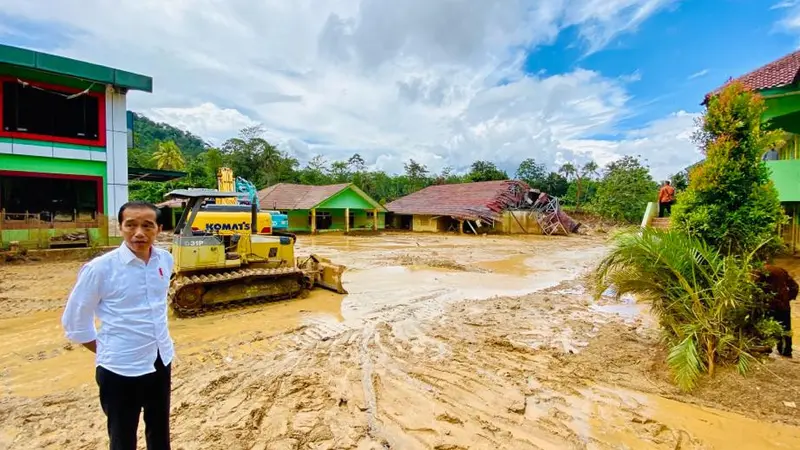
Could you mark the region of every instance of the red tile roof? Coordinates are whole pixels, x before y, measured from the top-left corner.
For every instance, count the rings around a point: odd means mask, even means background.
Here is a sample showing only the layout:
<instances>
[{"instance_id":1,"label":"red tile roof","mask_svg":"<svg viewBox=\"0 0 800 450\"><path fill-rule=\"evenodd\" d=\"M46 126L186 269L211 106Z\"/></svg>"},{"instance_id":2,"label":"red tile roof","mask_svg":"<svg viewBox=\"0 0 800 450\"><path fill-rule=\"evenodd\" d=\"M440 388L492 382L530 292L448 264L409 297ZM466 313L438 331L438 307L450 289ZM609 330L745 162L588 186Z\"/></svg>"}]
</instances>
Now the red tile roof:
<instances>
[{"instance_id":1,"label":"red tile roof","mask_svg":"<svg viewBox=\"0 0 800 450\"><path fill-rule=\"evenodd\" d=\"M387 210L397 214L447 215L460 219L474 220L480 218L487 220L497 219L502 211L520 203L529 187L525 182L514 180L478 182L458 184L434 185L398 199L386 205Z\"/></svg>"},{"instance_id":2,"label":"red tile roof","mask_svg":"<svg viewBox=\"0 0 800 450\"><path fill-rule=\"evenodd\" d=\"M290 210L301 210L310 209L349 186L348 183L318 186L294 184L280 183L259 191L258 196L261 209L267 209Z\"/></svg>"},{"instance_id":3,"label":"red tile roof","mask_svg":"<svg viewBox=\"0 0 800 450\"><path fill-rule=\"evenodd\" d=\"M792 84L798 79L798 74L800 71L800 49L769 63L726 83L727 84L733 81L739 81L752 90L761 90L785 86Z\"/></svg>"}]
</instances>

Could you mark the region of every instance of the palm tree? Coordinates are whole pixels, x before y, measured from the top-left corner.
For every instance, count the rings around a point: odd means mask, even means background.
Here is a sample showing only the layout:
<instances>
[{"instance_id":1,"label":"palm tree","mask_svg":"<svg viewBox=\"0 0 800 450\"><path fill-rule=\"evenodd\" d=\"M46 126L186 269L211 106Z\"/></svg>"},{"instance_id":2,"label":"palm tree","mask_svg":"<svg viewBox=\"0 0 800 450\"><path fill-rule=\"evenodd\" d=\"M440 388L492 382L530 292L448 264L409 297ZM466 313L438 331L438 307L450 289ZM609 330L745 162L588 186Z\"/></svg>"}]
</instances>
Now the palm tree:
<instances>
[{"instance_id":1,"label":"palm tree","mask_svg":"<svg viewBox=\"0 0 800 450\"><path fill-rule=\"evenodd\" d=\"M745 373L754 359L752 353L757 346L771 345L780 334L772 320L763 318L761 307L763 298L751 275L756 265L751 254L741 256L723 256L715 249L698 239L674 230L669 231L646 228L639 231L624 233L614 236L612 250L600 263L594 274L594 288L596 298L613 285L617 296L633 294L650 303L651 309L658 320L669 349L667 361L680 388L688 390L694 387L703 372L714 375L716 365L722 363L735 363L741 373Z\"/></svg>"},{"instance_id":2,"label":"palm tree","mask_svg":"<svg viewBox=\"0 0 800 450\"><path fill-rule=\"evenodd\" d=\"M562 173L567 180L574 179L576 182L576 211L579 211L580 203L580 198L582 189L583 179L592 175L596 175L598 169L598 165L594 161L590 161L583 166L579 171L572 163L566 163L559 168L559 173Z\"/></svg>"},{"instance_id":3,"label":"palm tree","mask_svg":"<svg viewBox=\"0 0 800 450\"><path fill-rule=\"evenodd\" d=\"M179 147L172 140L165 142L159 142L157 145L157 149L153 154L152 158L156 163L158 170L179 170L185 168L185 161L182 153Z\"/></svg>"}]
</instances>

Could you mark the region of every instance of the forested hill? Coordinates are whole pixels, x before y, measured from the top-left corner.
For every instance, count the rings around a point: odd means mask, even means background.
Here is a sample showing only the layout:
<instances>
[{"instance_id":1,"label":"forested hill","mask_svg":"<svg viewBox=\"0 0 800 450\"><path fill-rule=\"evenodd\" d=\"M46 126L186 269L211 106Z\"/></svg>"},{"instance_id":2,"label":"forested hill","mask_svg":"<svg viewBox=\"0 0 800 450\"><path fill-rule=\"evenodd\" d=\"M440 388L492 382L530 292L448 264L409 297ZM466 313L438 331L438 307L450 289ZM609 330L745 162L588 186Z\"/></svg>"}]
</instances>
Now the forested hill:
<instances>
[{"instance_id":1,"label":"forested hill","mask_svg":"<svg viewBox=\"0 0 800 450\"><path fill-rule=\"evenodd\" d=\"M143 115L134 112L134 148L154 151L158 142L173 141L181 150L184 155L194 157L206 150L207 146L203 139L189 132L181 130L166 123L162 123L156 122Z\"/></svg>"}]
</instances>

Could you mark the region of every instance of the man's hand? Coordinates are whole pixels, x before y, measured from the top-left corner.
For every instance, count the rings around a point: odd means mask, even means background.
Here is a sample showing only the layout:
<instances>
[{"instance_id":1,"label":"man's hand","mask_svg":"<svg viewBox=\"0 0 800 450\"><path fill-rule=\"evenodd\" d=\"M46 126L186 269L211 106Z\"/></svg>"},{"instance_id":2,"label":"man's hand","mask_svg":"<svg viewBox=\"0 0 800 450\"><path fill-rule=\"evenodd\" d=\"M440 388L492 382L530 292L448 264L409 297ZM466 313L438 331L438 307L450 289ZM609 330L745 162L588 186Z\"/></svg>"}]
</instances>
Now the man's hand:
<instances>
[{"instance_id":1,"label":"man's hand","mask_svg":"<svg viewBox=\"0 0 800 450\"><path fill-rule=\"evenodd\" d=\"M96 340L91 341L86 343L83 343L82 345L93 353L96 353Z\"/></svg>"}]
</instances>

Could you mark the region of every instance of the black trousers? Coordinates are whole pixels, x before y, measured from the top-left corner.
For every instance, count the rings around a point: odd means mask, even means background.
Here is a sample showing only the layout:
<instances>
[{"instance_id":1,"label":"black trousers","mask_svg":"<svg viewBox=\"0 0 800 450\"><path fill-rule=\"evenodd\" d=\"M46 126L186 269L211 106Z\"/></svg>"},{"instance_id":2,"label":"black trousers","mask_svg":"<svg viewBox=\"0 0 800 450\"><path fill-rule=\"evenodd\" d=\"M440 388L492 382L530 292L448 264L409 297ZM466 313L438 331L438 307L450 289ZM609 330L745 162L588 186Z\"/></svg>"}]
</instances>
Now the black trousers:
<instances>
[{"instance_id":1,"label":"black trousers","mask_svg":"<svg viewBox=\"0 0 800 450\"><path fill-rule=\"evenodd\" d=\"M99 389L100 402L107 419L107 427L110 441L109 450L135 450L137 443L137 431L140 414L143 410L147 450L170 450L169 416L170 412L171 380L171 363L165 366L159 354L154 364L156 372L134 377L121 376L100 366L96 367L96 379Z\"/></svg>"},{"instance_id":2,"label":"black trousers","mask_svg":"<svg viewBox=\"0 0 800 450\"><path fill-rule=\"evenodd\" d=\"M659 217L664 217L668 214L671 214L671 210L672 202L660 202L659 205Z\"/></svg>"},{"instance_id":3,"label":"black trousers","mask_svg":"<svg viewBox=\"0 0 800 450\"><path fill-rule=\"evenodd\" d=\"M779 310L771 311L770 315L783 326L784 331L791 333L791 309L786 309L784 310ZM788 336L784 336L778 341L777 348L780 355L788 357L792 357L792 338L790 333Z\"/></svg>"}]
</instances>

